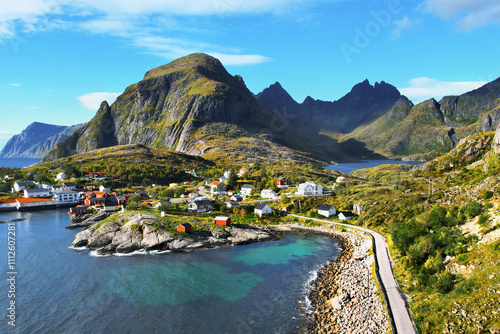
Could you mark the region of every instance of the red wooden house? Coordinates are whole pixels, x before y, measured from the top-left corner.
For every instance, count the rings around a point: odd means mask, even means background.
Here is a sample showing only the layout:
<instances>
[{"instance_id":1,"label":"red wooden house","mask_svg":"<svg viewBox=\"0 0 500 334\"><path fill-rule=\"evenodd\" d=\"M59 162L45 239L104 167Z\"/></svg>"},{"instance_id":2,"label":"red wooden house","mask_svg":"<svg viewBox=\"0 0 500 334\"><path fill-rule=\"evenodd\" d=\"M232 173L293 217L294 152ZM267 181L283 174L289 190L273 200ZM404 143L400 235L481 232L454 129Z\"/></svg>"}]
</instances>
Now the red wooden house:
<instances>
[{"instance_id":1,"label":"red wooden house","mask_svg":"<svg viewBox=\"0 0 500 334\"><path fill-rule=\"evenodd\" d=\"M183 223L185 224L181 224L177 226L177 232L181 232L185 233L189 231L191 231L192 227L191 224L187 223Z\"/></svg>"},{"instance_id":2,"label":"red wooden house","mask_svg":"<svg viewBox=\"0 0 500 334\"><path fill-rule=\"evenodd\" d=\"M227 217L219 217L221 216L214 218L215 225L218 225L227 226L231 225L231 218Z\"/></svg>"}]
</instances>

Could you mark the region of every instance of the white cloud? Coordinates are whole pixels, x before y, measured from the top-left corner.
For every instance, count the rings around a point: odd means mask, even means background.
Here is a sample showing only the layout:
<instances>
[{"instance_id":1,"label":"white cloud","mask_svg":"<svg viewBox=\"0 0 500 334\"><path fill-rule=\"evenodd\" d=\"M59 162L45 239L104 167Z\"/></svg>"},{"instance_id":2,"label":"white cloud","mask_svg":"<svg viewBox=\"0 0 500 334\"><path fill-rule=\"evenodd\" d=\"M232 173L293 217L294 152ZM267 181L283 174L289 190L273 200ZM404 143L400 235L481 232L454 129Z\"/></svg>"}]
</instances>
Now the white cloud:
<instances>
[{"instance_id":1,"label":"white cloud","mask_svg":"<svg viewBox=\"0 0 500 334\"><path fill-rule=\"evenodd\" d=\"M89 110L96 111L99 109L101 102L106 100L110 106L121 93L99 92L93 92L95 93L90 93L77 97L82 106Z\"/></svg>"},{"instance_id":2,"label":"white cloud","mask_svg":"<svg viewBox=\"0 0 500 334\"><path fill-rule=\"evenodd\" d=\"M6 86L17 87L21 86L21 84L17 83L9 83L11 84L6 84Z\"/></svg>"},{"instance_id":3,"label":"white cloud","mask_svg":"<svg viewBox=\"0 0 500 334\"><path fill-rule=\"evenodd\" d=\"M401 35L403 30L409 29L413 27L422 23L422 21L420 20L411 20L406 16L405 15L403 19L394 21L395 26L397 27L392 31L391 35L391 39L397 39L402 36Z\"/></svg>"},{"instance_id":4,"label":"white cloud","mask_svg":"<svg viewBox=\"0 0 500 334\"><path fill-rule=\"evenodd\" d=\"M410 80L408 87L400 88L399 89L402 94L406 96L415 103L421 102L431 98L434 98L439 101L443 96L454 95L460 95L480 87L488 82L482 81L473 81L455 82L441 81L434 79L425 77L421 77Z\"/></svg>"},{"instance_id":5,"label":"white cloud","mask_svg":"<svg viewBox=\"0 0 500 334\"><path fill-rule=\"evenodd\" d=\"M164 58L171 59L181 57L192 53L203 52L211 55L217 58L225 65L234 65L238 66L258 64L269 61L270 58L259 55L253 55L237 54L240 50L236 48L229 48L202 42L198 42L174 38L167 38L159 36L140 36L138 37L133 37L135 46L139 47L147 52Z\"/></svg>"},{"instance_id":6,"label":"white cloud","mask_svg":"<svg viewBox=\"0 0 500 334\"><path fill-rule=\"evenodd\" d=\"M488 25L493 23L500 24L500 3L496 0L427 0L423 3L423 7L426 12L434 14L444 19L457 19L460 28L466 30L470 30L477 27Z\"/></svg>"},{"instance_id":7,"label":"white cloud","mask_svg":"<svg viewBox=\"0 0 500 334\"><path fill-rule=\"evenodd\" d=\"M236 0L149 0L133 1L111 0L20 0L14 1L0 0L0 41L10 38L15 38L20 31L24 34L57 29L77 29L96 34L103 34L122 38L128 43L146 52L169 60L195 52L203 52L219 57L225 65L247 65L258 64L269 60L266 56L255 54L246 54L240 49L209 44L196 40L176 37L172 32L179 31L189 32L198 31L195 24L185 24L183 19L188 16L205 16L270 13L279 15L285 12L292 12L296 6L310 5L314 1L308 0L256 0L252 1ZM314 0L315 3L328 0Z\"/></svg>"},{"instance_id":8,"label":"white cloud","mask_svg":"<svg viewBox=\"0 0 500 334\"><path fill-rule=\"evenodd\" d=\"M218 59L225 65L233 65L237 66L257 64L263 63L272 59L270 58L259 55L240 55L232 54L212 53L208 53Z\"/></svg>"}]
</instances>

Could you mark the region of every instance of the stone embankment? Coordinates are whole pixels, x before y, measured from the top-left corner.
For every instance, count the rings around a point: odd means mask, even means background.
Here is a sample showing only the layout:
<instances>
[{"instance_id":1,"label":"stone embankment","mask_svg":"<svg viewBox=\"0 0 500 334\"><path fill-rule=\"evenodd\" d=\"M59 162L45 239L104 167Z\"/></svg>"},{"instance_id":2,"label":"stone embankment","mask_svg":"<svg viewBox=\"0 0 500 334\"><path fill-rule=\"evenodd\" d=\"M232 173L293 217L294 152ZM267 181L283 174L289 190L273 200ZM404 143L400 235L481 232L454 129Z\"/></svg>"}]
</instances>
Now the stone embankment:
<instances>
[{"instance_id":1,"label":"stone embankment","mask_svg":"<svg viewBox=\"0 0 500 334\"><path fill-rule=\"evenodd\" d=\"M314 310L308 316L308 320L304 326L307 333L389 333L389 320L383 299L378 287L372 266L375 257L369 252L372 245L371 238L358 231L347 229L347 232L339 232L329 228L306 228L296 224L281 226L275 230L306 231L330 235L338 240L341 252L335 260L323 266L320 270L317 278L312 284L312 288L309 295L309 299Z\"/></svg>"}]
</instances>

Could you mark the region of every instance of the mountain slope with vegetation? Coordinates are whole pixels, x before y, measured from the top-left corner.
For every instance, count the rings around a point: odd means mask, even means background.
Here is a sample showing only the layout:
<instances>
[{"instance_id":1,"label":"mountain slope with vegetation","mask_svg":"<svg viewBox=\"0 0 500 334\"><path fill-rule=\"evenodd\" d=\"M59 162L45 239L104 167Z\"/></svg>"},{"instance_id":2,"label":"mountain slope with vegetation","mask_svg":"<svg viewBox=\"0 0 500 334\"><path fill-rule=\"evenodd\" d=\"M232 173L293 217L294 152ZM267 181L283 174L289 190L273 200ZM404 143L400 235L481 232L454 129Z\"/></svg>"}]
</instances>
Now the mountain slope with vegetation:
<instances>
[{"instance_id":1,"label":"mountain slope with vegetation","mask_svg":"<svg viewBox=\"0 0 500 334\"><path fill-rule=\"evenodd\" d=\"M395 260L394 270L402 290L408 295L412 314L420 333L496 333L500 331L500 314L497 307L500 303L500 194L497 186L500 182L500 129L495 139L495 132L481 133L464 138L448 153L420 166L388 165L375 168L355 171L350 176L350 184L338 191L337 201L341 203L353 203L360 214L356 223L380 231L387 236L392 255Z\"/></svg>"},{"instance_id":2,"label":"mountain slope with vegetation","mask_svg":"<svg viewBox=\"0 0 500 334\"><path fill-rule=\"evenodd\" d=\"M337 101L331 102L315 100L310 97L300 104L293 100L282 86L277 82L258 94L257 98L262 105L271 110L290 126L314 142L324 144L325 148L347 155L369 158L377 155L392 158L399 158L427 160L432 159L453 149L461 139L473 134L486 131L494 131L500 123L500 78L477 89L459 96L444 96L438 103L434 98L415 105L407 98L401 95L395 87L383 82L372 85L367 81L355 85L349 93Z\"/></svg>"},{"instance_id":3,"label":"mountain slope with vegetation","mask_svg":"<svg viewBox=\"0 0 500 334\"><path fill-rule=\"evenodd\" d=\"M137 144L202 156L208 153L221 152L222 157L229 153L238 153L244 148L242 155L253 156L258 152L265 156L269 153L278 156L280 151L297 160L314 160L314 157L320 157L321 150L305 140L301 140L293 130L286 127L270 112L260 105L239 76L231 76L218 60L205 54L192 54L147 72L141 81L128 87L111 106L104 100L95 117L72 136L60 144L45 159L49 160L110 146ZM243 146L235 145L233 150L220 144L227 139L244 141ZM275 151L269 152L258 149L270 141ZM240 137L239 133L245 133L245 137ZM327 161L329 157L324 157L322 161Z\"/></svg>"}]
</instances>

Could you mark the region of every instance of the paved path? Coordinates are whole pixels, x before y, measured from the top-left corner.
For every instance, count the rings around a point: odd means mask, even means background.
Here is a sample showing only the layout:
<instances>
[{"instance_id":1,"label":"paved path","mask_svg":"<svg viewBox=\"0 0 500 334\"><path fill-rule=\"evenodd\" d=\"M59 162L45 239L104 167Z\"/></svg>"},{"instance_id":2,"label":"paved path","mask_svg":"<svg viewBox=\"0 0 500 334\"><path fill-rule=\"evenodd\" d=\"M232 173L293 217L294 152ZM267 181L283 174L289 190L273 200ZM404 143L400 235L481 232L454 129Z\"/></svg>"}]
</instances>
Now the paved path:
<instances>
[{"instance_id":1,"label":"paved path","mask_svg":"<svg viewBox=\"0 0 500 334\"><path fill-rule=\"evenodd\" d=\"M372 236L374 244L374 252L376 256L376 262L378 266L378 276L381 280L380 285L385 292L384 294L388 308L389 314L391 318L391 326L393 329L393 333L406 334L413 334L417 333L401 292L394 276L392 269L391 260L387 246L386 239L380 234L374 231L362 227L341 223L289 214L289 216L322 222L334 225L340 225L364 231Z\"/></svg>"}]
</instances>

